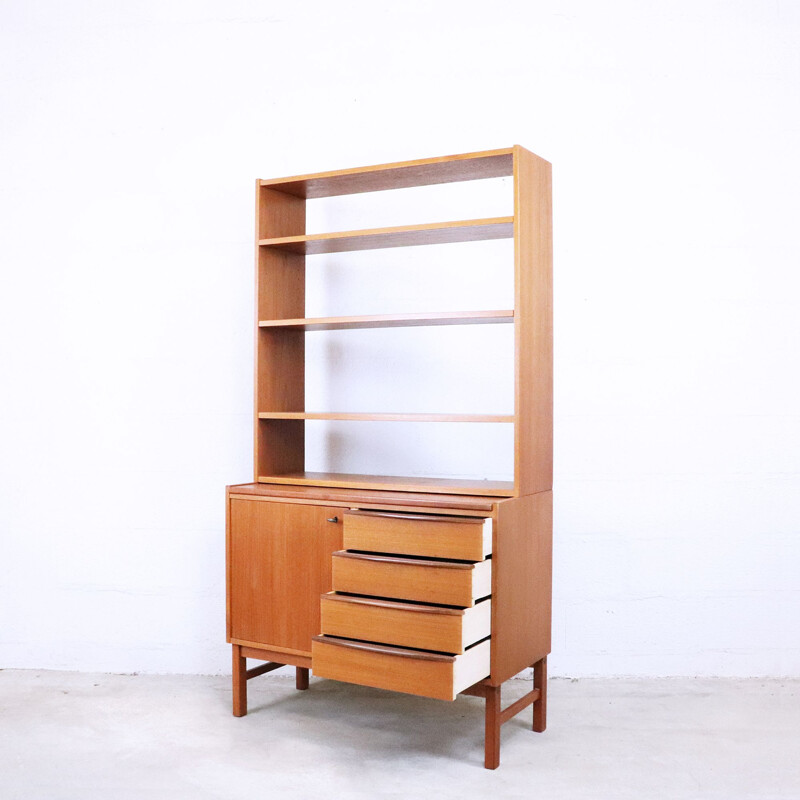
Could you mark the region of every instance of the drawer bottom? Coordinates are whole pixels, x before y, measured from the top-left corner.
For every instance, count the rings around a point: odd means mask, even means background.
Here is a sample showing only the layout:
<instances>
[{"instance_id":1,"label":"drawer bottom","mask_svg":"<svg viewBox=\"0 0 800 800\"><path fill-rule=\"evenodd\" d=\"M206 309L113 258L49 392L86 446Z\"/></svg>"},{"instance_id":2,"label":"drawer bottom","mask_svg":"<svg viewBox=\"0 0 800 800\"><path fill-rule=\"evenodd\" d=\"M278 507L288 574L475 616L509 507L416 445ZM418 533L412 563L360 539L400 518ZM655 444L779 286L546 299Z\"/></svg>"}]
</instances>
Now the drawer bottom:
<instances>
[{"instance_id":1,"label":"drawer bottom","mask_svg":"<svg viewBox=\"0 0 800 800\"><path fill-rule=\"evenodd\" d=\"M312 671L317 676L367 686L445 700L454 700L459 692L490 675L490 641L486 640L455 656L366 643L326 636L315 636L312 642Z\"/></svg>"}]
</instances>

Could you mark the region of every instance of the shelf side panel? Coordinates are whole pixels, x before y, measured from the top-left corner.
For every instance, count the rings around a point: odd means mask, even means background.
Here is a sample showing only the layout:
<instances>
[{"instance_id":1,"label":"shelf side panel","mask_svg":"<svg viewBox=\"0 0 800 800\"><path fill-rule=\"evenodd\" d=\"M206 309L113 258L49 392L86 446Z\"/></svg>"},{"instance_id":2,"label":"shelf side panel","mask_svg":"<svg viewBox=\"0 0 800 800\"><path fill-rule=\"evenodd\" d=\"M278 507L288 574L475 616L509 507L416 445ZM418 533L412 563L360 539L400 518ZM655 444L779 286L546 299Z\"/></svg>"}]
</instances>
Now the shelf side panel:
<instances>
[{"instance_id":1,"label":"shelf side panel","mask_svg":"<svg viewBox=\"0 0 800 800\"><path fill-rule=\"evenodd\" d=\"M552 489L553 457L553 348L552 227L552 189L551 164L521 147L515 149L514 185L515 231L515 403L517 422L515 429L515 481L517 494L526 495Z\"/></svg>"},{"instance_id":2,"label":"shelf side panel","mask_svg":"<svg viewBox=\"0 0 800 800\"><path fill-rule=\"evenodd\" d=\"M491 685L500 685L551 652L552 560L552 492L548 491L499 502L493 553L493 580Z\"/></svg>"},{"instance_id":3,"label":"shelf side panel","mask_svg":"<svg viewBox=\"0 0 800 800\"><path fill-rule=\"evenodd\" d=\"M305 433L303 421L285 420L266 422L259 419L258 414L265 409L288 410L305 409L305 339L301 331L260 329L258 319L281 317L303 317L305 313L305 258L301 255L264 249L258 246L258 240L266 236L303 235L305 230L305 201L285 193L262 187L257 182L256 227L256 300L255 341L256 358L254 412L254 469L256 478L266 470L295 470L304 468Z\"/></svg>"}]
</instances>

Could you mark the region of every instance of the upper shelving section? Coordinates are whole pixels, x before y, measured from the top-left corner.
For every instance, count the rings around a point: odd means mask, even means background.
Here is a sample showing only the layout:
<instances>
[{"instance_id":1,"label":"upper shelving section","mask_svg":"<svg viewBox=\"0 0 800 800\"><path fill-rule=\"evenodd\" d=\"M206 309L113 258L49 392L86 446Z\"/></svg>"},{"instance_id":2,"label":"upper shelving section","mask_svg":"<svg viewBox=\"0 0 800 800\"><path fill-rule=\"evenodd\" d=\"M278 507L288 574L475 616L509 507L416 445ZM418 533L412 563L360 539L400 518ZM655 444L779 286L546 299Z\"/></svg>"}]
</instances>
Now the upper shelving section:
<instances>
[{"instance_id":1,"label":"upper shelving section","mask_svg":"<svg viewBox=\"0 0 800 800\"><path fill-rule=\"evenodd\" d=\"M521 497L552 488L552 309L551 164L518 145L509 148L256 181L257 336L256 353L255 477L261 483ZM465 361L448 360L441 369L416 370L426 337L418 335L315 339L304 332L511 323L514 331L488 331L486 337L441 335L445 359L453 341L481 340ZM360 304L376 295L379 309L411 303L412 312L322 317L306 308L306 283L314 282L311 310L322 293L326 300L347 295L338 273L340 266L353 267L356 292L347 308L367 312ZM504 243L414 251L381 257L319 258L312 267L305 256L491 240L512 240L513 250ZM486 406L480 398L496 400L498 388L513 394L512 414L446 413L452 405ZM320 395L320 370L311 371L310 394L306 397L306 349L316 367L323 351L328 364L348 367L328 370L338 390ZM386 378L363 369L363 355L376 355L398 380L391 393L372 392L372 381ZM431 407L445 413L402 413L402 396L430 387ZM330 411L326 407L332 398L370 403L380 398L370 412ZM392 194L389 190L472 182L472 187ZM389 192L375 204L368 196L329 204L310 199ZM369 342L349 366L337 348L362 343ZM513 375L493 384L489 368L511 365L513 340ZM431 423L428 432L408 435L403 427L383 423ZM482 280L478 294L458 294L474 276ZM387 344L405 347L402 361L386 350ZM506 310L434 311L446 302L446 307ZM513 462L513 481L483 480L508 475ZM494 291L512 272L514 282ZM511 409L510 395L498 407ZM435 423L459 423L457 430ZM329 281L328 265L338 274ZM409 266L407 274L393 268Z\"/></svg>"},{"instance_id":2,"label":"upper shelving section","mask_svg":"<svg viewBox=\"0 0 800 800\"><path fill-rule=\"evenodd\" d=\"M258 245L306 255L388 248L512 238L514 234L514 217L495 218L414 225L275 238L259 239Z\"/></svg>"},{"instance_id":3,"label":"upper shelving section","mask_svg":"<svg viewBox=\"0 0 800 800\"><path fill-rule=\"evenodd\" d=\"M309 199L473 180L511 176L513 172L513 147L496 150L386 164L259 181L259 185L302 198Z\"/></svg>"}]
</instances>

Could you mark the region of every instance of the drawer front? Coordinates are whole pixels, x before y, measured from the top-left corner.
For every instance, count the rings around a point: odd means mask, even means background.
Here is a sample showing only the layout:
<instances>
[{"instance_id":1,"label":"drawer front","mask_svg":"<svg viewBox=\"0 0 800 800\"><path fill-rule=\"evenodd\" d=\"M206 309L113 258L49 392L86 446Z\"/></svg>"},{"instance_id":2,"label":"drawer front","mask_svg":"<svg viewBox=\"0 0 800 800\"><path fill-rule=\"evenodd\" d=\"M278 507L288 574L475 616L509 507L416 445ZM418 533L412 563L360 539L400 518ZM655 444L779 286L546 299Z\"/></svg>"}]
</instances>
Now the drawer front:
<instances>
[{"instance_id":1,"label":"drawer front","mask_svg":"<svg viewBox=\"0 0 800 800\"><path fill-rule=\"evenodd\" d=\"M478 599L491 594L491 560L470 564L419 560L371 555L364 555L340 551L333 554L333 591L388 598L466 607L472 607Z\"/></svg>"},{"instance_id":2,"label":"drawer front","mask_svg":"<svg viewBox=\"0 0 800 800\"><path fill-rule=\"evenodd\" d=\"M318 635L312 642L312 669L316 676L367 686L446 700L454 700L458 693L488 676L490 672L490 650L488 641L476 645L462 655L449 656L391 647L369 645Z\"/></svg>"},{"instance_id":3,"label":"drawer front","mask_svg":"<svg viewBox=\"0 0 800 800\"><path fill-rule=\"evenodd\" d=\"M492 520L442 516L414 515L386 512L351 511L344 514L344 549L472 561L480 561L492 553Z\"/></svg>"},{"instance_id":4,"label":"drawer front","mask_svg":"<svg viewBox=\"0 0 800 800\"><path fill-rule=\"evenodd\" d=\"M491 600L483 600L471 608L454 609L353 597L326 593L321 599L321 632L328 635L453 654L463 653L467 647L489 636L491 631Z\"/></svg>"}]
</instances>

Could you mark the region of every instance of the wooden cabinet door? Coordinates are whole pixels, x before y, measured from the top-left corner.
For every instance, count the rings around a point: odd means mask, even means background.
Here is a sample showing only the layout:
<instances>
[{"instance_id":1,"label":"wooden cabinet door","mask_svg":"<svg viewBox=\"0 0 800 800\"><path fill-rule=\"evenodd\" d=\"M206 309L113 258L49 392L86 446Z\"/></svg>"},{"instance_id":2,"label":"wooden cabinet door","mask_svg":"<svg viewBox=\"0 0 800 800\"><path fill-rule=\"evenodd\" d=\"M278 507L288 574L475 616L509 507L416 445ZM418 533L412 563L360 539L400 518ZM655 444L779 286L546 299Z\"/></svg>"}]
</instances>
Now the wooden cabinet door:
<instances>
[{"instance_id":1,"label":"wooden cabinet door","mask_svg":"<svg viewBox=\"0 0 800 800\"><path fill-rule=\"evenodd\" d=\"M229 638L310 656L312 637L320 633L320 595L331 590L331 553L342 548L342 508L285 503L231 499L230 504L228 555L228 615Z\"/></svg>"}]
</instances>

